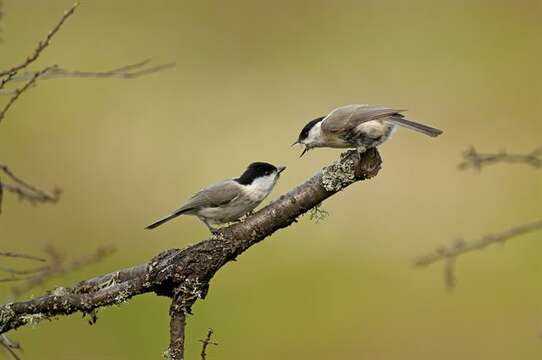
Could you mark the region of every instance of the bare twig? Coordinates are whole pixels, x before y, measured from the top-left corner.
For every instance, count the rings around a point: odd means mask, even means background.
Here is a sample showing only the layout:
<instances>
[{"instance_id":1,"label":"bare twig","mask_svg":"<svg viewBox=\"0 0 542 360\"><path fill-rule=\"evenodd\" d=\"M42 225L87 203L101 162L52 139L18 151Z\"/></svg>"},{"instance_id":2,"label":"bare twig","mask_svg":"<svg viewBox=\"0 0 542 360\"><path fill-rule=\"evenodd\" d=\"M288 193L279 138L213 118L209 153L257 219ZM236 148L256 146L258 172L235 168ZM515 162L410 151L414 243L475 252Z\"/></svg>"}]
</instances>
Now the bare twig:
<instances>
[{"instance_id":1,"label":"bare twig","mask_svg":"<svg viewBox=\"0 0 542 360\"><path fill-rule=\"evenodd\" d=\"M25 278L16 277L13 275L9 277L0 278L0 283L10 282L19 281L25 280L23 279Z\"/></svg>"},{"instance_id":2,"label":"bare twig","mask_svg":"<svg viewBox=\"0 0 542 360\"><path fill-rule=\"evenodd\" d=\"M496 234L489 234L477 240L467 242L461 239L456 241L452 246L446 247L440 247L432 252L417 258L414 263L417 266L427 266L439 261L446 260L445 273L445 283L448 288L453 288L455 284L455 276L454 271L456 259L460 256L467 253L480 250L490 245L498 243L503 243L509 239L523 234L542 229L542 220L538 220L533 222L511 228Z\"/></svg>"},{"instance_id":3,"label":"bare twig","mask_svg":"<svg viewBox=\"0 0 542 360\"><path fill-rule=\"evenodd\" d=\"M25 278L23 283L20 285L11 289L11 294L14 299L25 293L39 286L55 277L59 277L65 274L74 272L100 261L106 257L111 255L116 250L111 246L104 246L99 248L94 252L89 255L86 255L78 259L73 260L67 263L64 257L58 251L55 247L49 245L45 250L49 257L48 265L37 269L31 269L32 271L19 270L18 274L32 274L32 276Z\"/></svg>"},{"instance_id":4,"label":"bare twig","mask_svg":"<svg viewBox=\"0 0 542 360\"><path fill-rule=\"evenodd\" d=\"M15 349L9 345L9 341L10 340L6 341L2 338L0 338L0 344L11 357L14 360L21 360L21 359L13 349ZM3 337L6 338L7 340L7 337Z\"/></svg>"},{"instance_id":5,"label":"bare twig","mask_svg":"<svg viewBox=\"0 0 542 360\"><path fill-rule=\"evenodd\" d=\"M18 177L7 165L0 164L0 175L5 175L13 184L4 183L0 177L0 214L1 212L2 198L3 190L14 194L18 196L20 200L24 200L29 202L33 205L39 203L55 203L59 200L61 192L60 189L55 189L50 193L41 190Z\"/></svg>"},{"instance_id":6,"label":"bare twig","mask_svg":"<svg viewBox=\"0 0 542 360\"><path fill-rule=\"evenodd\" d=\"M525 154L509 154L504 150L498 153L492 154L483 154L478 152L474 147L471 147L463 153L464 160L457 166L461 170L472 168L479 171L486 166L498 163L520 163L529 165L535 168L542 168L542 147L538 147L529 153Z\"/></svg>"},{"instance_id":7,"label":"bare twig","mask_svg":"<svg viewBox=\"0 0 542 360\"><path fill-rule=\"evenodd\" d=\"M280 229L291 225L302 215L326 199L356 182L374 177L380 169L381 159L376 149L369 149L359 157L357 151L350 151L342 155L340 160L325 168L300 185L243 221L221 229L219 233L206 240L184 249L173 249L162 252L145 264L107 274L83 281L70 288L59 288L48 294L27 301L13 302L0 306L0 335L28 324L30 320L55 319L59 316L72 314L76 312L90 313L101 307L122 303L139 294L153 292L160 296L167 296L173 298L171 310L170 348L167 354L171 358L182 358L185 321L185 314L191 312L191 308L196 300L205 298L211 278L227 263L234 260L242 253Z\"/></svg>"},{"instance_id":8,"label":"bare twig","mask_svg":"<svg viewBox=\"0 0 542 360\"><path fill-rule=\"evenodd\" d=\"M21 63L6 70L0 71L0 77L2 77L12 73L15 73L25 68L33 62L38 59L38 58L42 52L49 44L54 35L59 31L62 26L66 21L74 12L78 5L76 2L72 7L65 12L59 21L47 35L43 40L39 42L36 48L33 53L29 56Z\"/></svg>"},{"instance_id":9,"label":"bare twig","mask_svg":"<svg viewBox=\"0 0 542 360\"><path fill-rule=\"evenodd\" d=\"M53 247L49 246L44 250L49 256L49 264L38 268L21 270L4 267L0 267L0 271L11 273L11 276L6 278L0 278L0 282L5 282L18 281L24 283L18 287L13 287L11 293L9 300L13 300L22 294L32 289L57 276L81 269L85 266L95 263L112 253L113 247L103 247L99 248L92 254L73 261L66 264L63 256ZM0 334L0 344L9 354L14 359L19 359L19 355L14 351L20 349L20 344L8 338L5 334ZM46 261L45 259L19 253L7 252L0 252L0 255L15 258L21 258L39 261ZM91 318L89 322L92 324L96 322L96 312L88 312ZM31 275L26 277L18 277L14 275ZM63 292L61 288L54 291L58 292Z\"/></svg>"},{"instance_id":10,"label":"bare twig","mask_svg":"<svg viewBox=\"0 0 542 360\"><path fill-rule=\"evenodd\" d=\"M16 360L20 360L20 359L14 350L21 350L21 345L17 342L12 340L3 334L1 335L0 336L0 345L5 348L6 352L10 354L11 358Z\"/></svg>"},{"instance_id":11,"label":"bare twig","mask_svg":"<svg viewBox=\"0 0 542 360\"><path fill-rule=\"evenodd\" d=\"M150 64L151 59L146 59L137 63L131 64L110 70L104 71L88 71L70 70L57 67L40 76L40 80L64 78L112 78L131 79L150 74L174 67L175 63L173 62L151 66L146 66ZM35 74L35 72L28 71L12 77L11 82L30 80ZM0 92L0 95L6 94Z\"/></svg>"},{"instance_id":12,"label":"bare twig","mask_svg":"<svg viewBox=\"0 0 542 360\"><path fill-rule=\"evenodd\" d=\"M207 356L206 352L208 345L213 345L217 346L219 344L215 342L210 341L213 334L213 330L214 329L210 328L205 339L201 339L198 341L202 342L202 349L200 355L202 360L206 360L206 356Z\"/></svg>"},{"instance_id":13,"label":"bare twig","mask_svg":"<svg viewBox=\"0 0 542 360\"><path fill-rule=\"evenodd\" d=\"M2 121L6 113L20 96L34 85L39 77L45 74L56 67L55 65L33 73L32 77L28 80L22 88L16 90L15 93L6 104L0 112L0 122Z\"/></svg>"},{"instance_id":14,"label":"bare twig","mask_svg":"<svg viewBox=\"0 0 542 360\"><path fill-rule=\"evenodd\" d=\"M39 273L44 271L48 268L45 266L35 268L25 269L18 269L2 266L0 266L0 272L11 273L9 274L18 275L27 275Z\"/></svg>"},{"instance_id":15,"label":"bare twig","mask_svg":"<svg viewBox=\"0 0 542 360\"><path fill-rule=\"evenodd\" d=\"M17 73L15 71L8 74L4 78L0 80L0 90L2 90L8 82L9 82L14 78ZM15 91L14 89L13 91Z\"/></svg>"},{"instance_id":16,"label":"bare twig","mask_svg":"<svg viewBox=\"0 0 542 360\"><path fill-rule=\"evenodd\" d=\"M0 256L10 257L15 258L20 258L24 259L33 260L41 262L45 262L46 260L43 258L25 254L21 253L13 252L8 252L2 251L4 252L0 252Z\"/></svg>"}]
</instances>

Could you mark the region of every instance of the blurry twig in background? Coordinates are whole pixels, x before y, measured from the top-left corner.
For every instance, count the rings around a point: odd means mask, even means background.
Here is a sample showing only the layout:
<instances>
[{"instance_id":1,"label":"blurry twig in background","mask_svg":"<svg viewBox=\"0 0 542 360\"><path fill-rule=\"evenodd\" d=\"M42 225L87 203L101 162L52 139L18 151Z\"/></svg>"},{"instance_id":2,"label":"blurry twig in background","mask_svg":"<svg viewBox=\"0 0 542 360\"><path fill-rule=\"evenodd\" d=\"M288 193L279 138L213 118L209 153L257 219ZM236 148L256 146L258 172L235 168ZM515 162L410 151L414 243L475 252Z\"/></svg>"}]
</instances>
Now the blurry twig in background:
<instances>
[{"instance_id":1,"label":"blurry twig in background","mask_svg":"<svg viewBox=\"0 0 542 360\"><path fill-rule=\"evenodd\" d=\"M40 41L35 49L32 54L27 57L23 62L17 65L13 66L9 69L0 71L0 77L1 77L15 73L25 68L33 62L38 59L38 58L42 52L49 44L54 35L58 32L67 19L73 14L78 5L76 2L72 7L65 12L59 21L47 35L44 39Z\"/></svg>"},{"instance_id":2,"label":"blurry twig in background","mask_svg":"<svg viewBox=\"0 0 542 360\"><path fill-rule=\"evenodd\" d=\"M457 166L461 170L472 168L480 171L482 167L498 163L521 163L530 165L536 168L542 168L542 147L538 147L531 152L526 154L509 154L504 150L498 153L492 154L483 154L478 152L474 147L469 147L463 154L464 161Z\"/></svg>"},{"instance_id":3,"label":"blurry twig in background","mask_svg":"<svg viewBox=\"0 0 542 360\"><path fill-rule=\"evenodd\" d=\"M32 73L32 75L29 79L25 84L25 85L18 89L13 90L13 95L0 112L0 123L5 116L5 115L10 108L21 95L22 94L33 86L40 77L44 75L48 72L56 68L56 65L47 67L39 71ZM13 74L15 73L10 73L0 84L0 89L9 81L13 79Z\"/></svg>"},{"instance_id":4,"label":"blurry twig in background","mask_svg":"<svg viewBox=\"0 0 542 360\"><path fill-rule=\"evenodd\" d=\"M173 67L175 63L167 63L149 67L150 59L102 72L69 70L60 68L56 65L48 67L38 71L29 71L21 72L40 57L41 53L49 46L51 40L58 32L67 20L75 11L78 5L76 2L72 7L65 12L55 26L37 46L33 52L21 63L6 70L0 70L0 95L12 95L11 97L0 111L0 123L8 111L24 92L35 86L38 80L47 79L72 77L81 78L113 78L130 79L155 73ZM26 183L14 176L5 165L0 164L0 213L3 195L8 192L18 195L20 199L33 203L58 202L60 195L60 190L56 189L50 194L40 190ZM27 81L21 88L8 88L13 82ZM15 184L2 183L1 174L6 175Z\"/></svg>"},{"instance_id":5,"label":"blurry twig in background","mask_svg":"<svg viewBox=\"0 0 542 360\"><path fill-rule=\"evenodd\" d=\"M40 267L36 268L21 270L8 267L4 266L0 266L0 272L4 272L9 274L11 274L7 277L0 278L0 282L5 282L20 281L25 279L17 276L18 275L26 275L34 273L41 271L44 267ZM20 259L26 259L41 262L47 261L43 258L38 257L21 253L11 252L0 252L0 256L4 257L8 257Z\"/></svg>"},{"instance_id":6,"label":"blurry twig in background","mask_svg":"<svg viewBox=\"0 0 542 360\"><path fill-rule=\"evenodd\" d=\"M5 335L3 334L1 335L0 336L0 346L2 346L12 359L17 360L21 360L20 358L15 351L16 350L22 350L20 344L17 342L12 340Z\"/></svg>"},{"instance_id":7,"label":"blurry twig in background","mask_svg":"<svg viewBox=\"0 0 542 360\"><path fill-rule=\"evenodd\" d=\"M471 241L465 241L460 239L450 246L446 247L440 247L432 252L417 258L414 263L417 266L427 266L439 261L445 261L445 286L450 289L455 286L455 262L457 258L463 254L483 249L492 244L503 243L509 239L523 234L542 229L542 220L538 220L533 222L514 227L495 234L489 234L479 239Z\"/></svg>"},{"instance_id":8,"label":"blurry twig in background","mask_svg":"<svg viewBox=\"0 0 542 360\"><path fill-rule=\"evenodd\" d=\"M136 63L131 64L105 71L84 71L64 69L57 67L48 71L40 76L40 80L64 78L113 78L130 79L158 72L176 66L173 62L146 67L153 59L146 59ZM9 81L15 82L28 80L35 76L36 72L28 71L17 75L13 75ZM17 90L5 89L0 92L0 95L6 95L14 93ZM0 85L0 90L2 89L1 83Z\"/></svg>"},{"instance_id":9,"label":"blurry twig in background","mask_svg":"<svg viewBox=\"0 0 542 360\"><path fill-rule=\"evenodd\" d=\"M0 252L0 256L33 260L41 262L48 262L43 266L35 268L19 270L4 266L0 266L0 272L6 272L12 275L10 278L0 279L0 282L5 281L18 281L22 284L12 288L9 296L8 301L12 301L21 295L35 288L52 279L81 269L89 265L95 264L113 253L116 250L111 246L103 246L97 249L92 254L67 262L64 256L53 246L49 246L44 250L48 256L48 260L38 257L20 253L10 252ZM19 360L20 358L15 351L21 349L19 342L13 341L4 334L0 334L0 345L9 355L12 359ZM95 313L90 313L94 322L96 321ZM30 275L25 277L16 277L16 275ZM61 292L61 288L54 291Z\"/></svg>"},{"instance_id":10,"label":"blurry twig in background","mask_svg":"<svg viewBox=\"0 0 542 360\"><path fill-rule=\"evenodd\" d=\"M39 257L34 256L26 254L14 252L10 252L0 251L0 256L16 258L19 258L33 260L41 262L45 262L47 260L46 259Z\"/></svg>"},{"instance_id":11,"label":"blurry twig in background","mask_svg":"<svg viewBox=\"0 0 542 360\"><path fill-rule=\"evenodd\" d=\"M41 190L23 180L14 174L7 165L0 164L0 214L1 212L2 200L4 191L12 193L18 196L20 200L27 201L34 205L38 203L55 203L60 199L61 189L55 189L50 193ZM12 183L9 184L2 180L2 174Z\"/></svg>"},{"instance_id":12,"label":"blurry twig in background","mask_svg":"<svg viewBox=\"0 0 542 360\"><path fill-rule=\"evenodd\" d=\"M59 277L68 273L74 272L100 261L114 253L116 249L112 246L103 246L98 248L92 253L70 261L66 261L66 259L54 246L49 246L44 250L48 257L47 265L40 268L32 269L32 275L23 279L22 284L11 289L11 294L12 298L16 298L29 291L39 286L55 277ZM0 272L5 269L0 268Z\"/></svg>"},{"instance_id":13,"label":"blurry twig in background","mask_svg":"<svg viewBox=\"0 0 542 360\"><path fill-rule=\"evenodd\" d=\"M0 0L0 22L3 18L3 14L4 16L3 9L3 2L4 1ZM2 39L0 36L0 44L2 40ZM0 34L2 29L0 26Z\"/></svg>"},{"instance_id":14,"label":"blurry twig in background","mask_svg":"<svg viewBox=\"0 0 542 360\"><path fill-rule=\"evenodd\" d=\"M201 354L200 352L201 358L202 360L206 360L206 355L207 357L206 351L209 344L217 346L219 344L215 342L210 341L213 334L213 330L214 329L210 328L205 339L200 339L199 341L203 344L202 347Z\"/></svg>"},{"instance_id":15,"label":"blurry twig in background","mask_svg":"<svg viewBox=\"0 0 542 360\"><path fill-rule=\"evenodd\" d=\"M8 102L0 113L0 122L5 116L5 114L21 94L36 84L37 79L46 79L74 77L77 78L116 78L129 79L151 74L173 67L176 63L169 63L146 67L150 61L149 59L143 61L107 71L100 72L92 71L94 72L62 69L56 66L46 68L39 71L27 71L19 73L22 70L38 59L43 50L49 45L51 40L64 24L69 17L74 13L78 5L76 2L70 9L65 12L59 21L43 40L39 42L35 50L21 63L6 70L0 70L0 95L12 95L12 97ZM6 88L6 84L18 81L28 81L21 89Z\"/></svg>"}]
</instances>

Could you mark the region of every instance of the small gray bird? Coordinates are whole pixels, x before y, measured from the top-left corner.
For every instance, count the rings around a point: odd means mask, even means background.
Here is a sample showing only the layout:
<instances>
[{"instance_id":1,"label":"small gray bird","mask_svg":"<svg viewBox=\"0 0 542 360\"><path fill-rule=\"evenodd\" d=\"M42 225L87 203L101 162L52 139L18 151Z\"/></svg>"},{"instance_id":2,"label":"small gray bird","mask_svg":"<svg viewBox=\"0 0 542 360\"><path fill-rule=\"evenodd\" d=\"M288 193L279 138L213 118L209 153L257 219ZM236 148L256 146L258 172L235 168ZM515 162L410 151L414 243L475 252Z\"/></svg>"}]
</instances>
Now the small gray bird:
<instances>
[{"instance_id":1,"label":"small gray bird","mask_svg":"<svg viewBox=\"0 0 542 360\"><path fill-rule=\"evenodd\" d=\"M181 215L193 215L198 217L209 229L214 234L217 230L211 225L218 225L236 221L256 208L271 192L285 167L281 166L276 167L271 164L263 162L255 162L250 164L241 176L237 178L225 180L205 188L194 195L182 206L169 215L149 225L145 229L153 229L174 218Z\"/></svg>"},{"instance_id":2,"label":"small gray bird","mask_svg":"<svg viewBox=\"0 0 542 360\"><path fill-rule=\"evenodd\" d=\"M301 156L309 150L319 147L340 148L356 148L360 154L370 148L379 146L391 137L397 125L411 129L432 137L440 135L443 131L438 129L406 119L400 112L404 111L384 107L356 104L343 106L335 109L326 116L315 119L306 124L300 133L297 141L291 145L300 144L305 146Z\"/></svg>"}]
</instances>

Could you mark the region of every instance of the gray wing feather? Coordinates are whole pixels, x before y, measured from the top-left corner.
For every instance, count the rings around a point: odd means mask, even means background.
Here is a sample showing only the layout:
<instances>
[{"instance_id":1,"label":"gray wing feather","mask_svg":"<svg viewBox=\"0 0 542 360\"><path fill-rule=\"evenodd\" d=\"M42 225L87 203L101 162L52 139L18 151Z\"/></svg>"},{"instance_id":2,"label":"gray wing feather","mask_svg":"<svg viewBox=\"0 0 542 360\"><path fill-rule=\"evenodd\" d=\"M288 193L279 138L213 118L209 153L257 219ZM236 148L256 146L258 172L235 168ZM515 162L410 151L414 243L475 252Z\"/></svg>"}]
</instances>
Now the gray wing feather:
<instances>
[{"instance_id":1,"label":"gray wing feather","mask_svg":"<svg viewBox=\"0 0 542 360\"><path fill-rule=\"evenodd\" d=\"M196 209L204 207L218 207L227 204L240 195L240 187L236 181L229 179L205 188L194 195L176 211L186 211L190 209Z\"/></svg>"},{"instance_id":2,"label":"gray wing feather","mask_svg":"<svg viewBox=\"0 0 542 360\"><path fill-rule=\"evenodd\" d=\"M398 113L406 110L400 110L389 108L376 106L362 105L347 105L334 110L322 121L322 129L327 132L338 133L348 132L354 129L362 123L392 116L403 116Z\"/></svg>"}]
</instances>

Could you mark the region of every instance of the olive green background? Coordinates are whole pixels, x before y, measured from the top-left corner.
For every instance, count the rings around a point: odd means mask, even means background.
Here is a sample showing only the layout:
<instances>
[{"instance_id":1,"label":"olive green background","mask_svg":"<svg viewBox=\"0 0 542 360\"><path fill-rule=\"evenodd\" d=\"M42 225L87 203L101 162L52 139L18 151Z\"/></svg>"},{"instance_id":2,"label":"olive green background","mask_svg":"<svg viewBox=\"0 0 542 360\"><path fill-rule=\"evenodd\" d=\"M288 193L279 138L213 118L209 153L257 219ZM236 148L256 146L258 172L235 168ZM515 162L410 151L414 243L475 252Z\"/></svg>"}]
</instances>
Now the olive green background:
<instances>
[{"instance_id":1,"label":"olive green background","mask_svg":"<svg viewBox=\"0 0 542 360\"><path fill-rule=\"evenodd\" d=\"M333 359L539 359L542 354L541 232L529 234L458 260L458 288L451 293L443 287L441 264L423 270L412 267L413 258L462 236L469 240L541 217L542 172L522 165L499 165L480 172L456 170L462 151L472 144L484 151L526 152L542 144L542 1L534 1L184 1L124 1L85 0L32 69L54 64L78 70L105 70L152 57L156 63L176 61L174 69L134 80L65 79L42 81L18 101L0 126L0 161L8 164L21 176L47 188L58 186L65 190L60 204L33 207L7 195L0 221L0 248L40 254L45 244L54 244L74 259L104 244L114 244L119 252L99 264L50 282L32 294L105 272L143 262L164 249L187 246L207 237L207 229L194 218L184 217L153 232L142 230L147 223L171 210L204 185L239 174L251 161L265 161L288 166L270 199L295 186L338 156L338 150L320 149L299 160L300 149L288 147L306 122L346 103L370 103L409 109L408 116L446 130L437 140L401 128L381 150L385 165L376 179L355 185L323 204L330 216L318 225L304 216L299 223L280 231L221 270L213 280L207 300L198 302L188 324L187 359L199 359L200 340L211 326L220 345L209 349L209 359ZM97 325L90 326L78 314L12 333L24 346L24 359L159 359L168 342L168 300L145 294L117 308L100 311ZM64 0L4 1L0 69L22 60L72 3Z\"/></svg>"}]
</instances>

